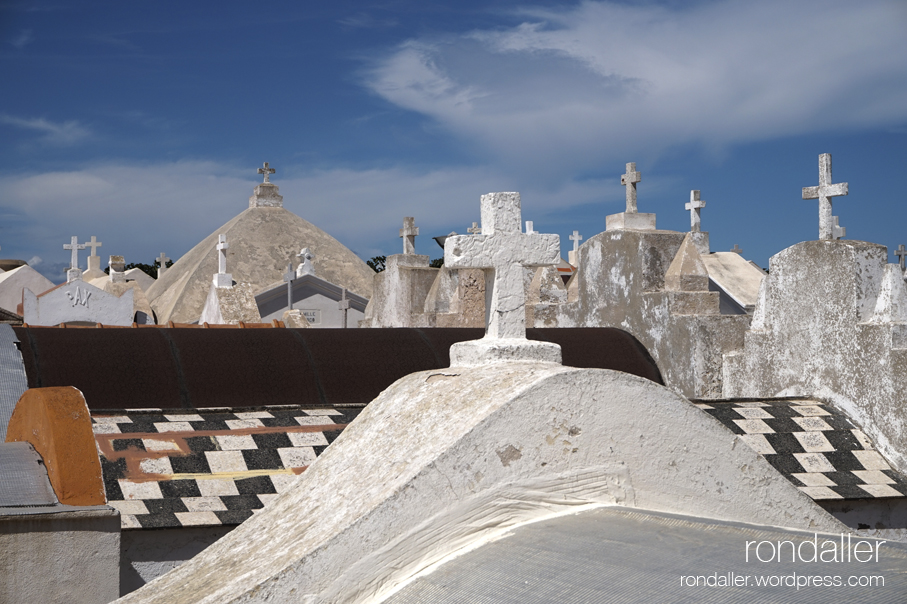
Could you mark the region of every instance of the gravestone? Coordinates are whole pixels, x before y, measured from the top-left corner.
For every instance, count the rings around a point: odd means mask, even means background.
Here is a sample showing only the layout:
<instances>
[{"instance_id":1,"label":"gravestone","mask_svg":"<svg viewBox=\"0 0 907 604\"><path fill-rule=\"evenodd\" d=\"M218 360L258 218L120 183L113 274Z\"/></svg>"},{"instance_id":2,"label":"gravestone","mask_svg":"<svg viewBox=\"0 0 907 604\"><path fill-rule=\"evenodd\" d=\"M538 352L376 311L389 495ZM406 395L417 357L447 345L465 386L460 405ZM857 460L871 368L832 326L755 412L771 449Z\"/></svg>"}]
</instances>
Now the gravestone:
<instances>
[{"instance_id":1,"label":"gravestone","mask_svg":"<svg viewBox=\"0 0 907 604\"><path fill-rule=\"evenodd\" d=\"M89 242L84 243L86 247L91 248L91 252L87 259L87 269L83 274L82 278L86 281L90 281L94 279L106 276L104 272L100 267L101 258L97 255L96 248L103 246L102 242L97 241L96 236L92 235Z\"/></svg>"},{"instance_id":2,"label":"gravestone","mask_svg":"<svg viewBox=\"0 0 907 604\"><path fill-rule=\"evenodd\" d=\"M418 227L415 227L414 221L414 217L404 217L403 227L400 231L400 236L403 240L403 254L408 255L415 255L415 238L419 233Z\"/></svg>"},{"instance_id":3,"label":"gravestone","mask_svg":"<svg viewBox=\"0 0 907 604\"><path fill-rule=\"evenodd\" d=\"M218 235L218 242L216 246L218 254L218 271L213 280L215 287L220 288L233 288L233 279L231 274L227 273L227 251L229 245L224 234Z\"/></svg>"},{"instance_id":4,"label":"gravestone","mask_svg":"<svg viewBox=\"0 0 907 604\"><path fill-rule=\"evenodd\" d=\"M78 279L65 284L38 295L28 289L24 289L23 304L23 319L26 324L50 326L66 323L94 325L98 323L115 326L128 326L134 322L134 307L133 292L129 289L121 297Z\"/></svg>"},{"instance_id":5,"label":"gravestone","mask_svg":"<svg viewBox=\"0 0 907 604\"><path fill-rule=\"evenodd\" d=\"M218 256L218 273L214 275L202 312L198 320L199 323L220 324L259 323L261 319L252 286L247 283L234 284L232 275L227 272L227 250L229 246L225 235L220 234L216 248Z\"/></svg>"},{"instance_id":6,"label":"gravestone","mask_svg":"<svg viewBox=\"0 0 907 604\"><path fill-rule=\"evenodd\" d=\"M701 231L701 209L705 207L706 202L700 198L700 190L691 190L690 197L690 202L685 204L685 209L690 211L691 225L691 239L696 246L700 254L706 254L710 253L709 238L708 232Z\"/></svg>"}]
</instances>

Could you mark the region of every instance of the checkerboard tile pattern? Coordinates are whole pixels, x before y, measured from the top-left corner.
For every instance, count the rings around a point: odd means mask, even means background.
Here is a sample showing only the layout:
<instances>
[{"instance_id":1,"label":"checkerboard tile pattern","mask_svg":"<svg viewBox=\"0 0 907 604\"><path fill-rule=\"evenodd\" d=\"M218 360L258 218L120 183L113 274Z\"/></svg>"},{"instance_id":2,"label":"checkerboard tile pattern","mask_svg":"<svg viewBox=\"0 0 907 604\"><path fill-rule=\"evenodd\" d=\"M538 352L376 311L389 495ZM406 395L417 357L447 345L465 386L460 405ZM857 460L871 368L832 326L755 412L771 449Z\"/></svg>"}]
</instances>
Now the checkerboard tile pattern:
<instances>
[{"instance_id":1,"label":"checkerboard tile pattern","mask_svg":"<svg viewBox=\"0 0 907 604\"><path fill-rule=\"evenodd\" d=\"M96 443L100 454L109 505L120 510L123 529L138 529L239 524L287 489L361 411L363 407L312 408L283 406L237 411L230 409L195 409L184 412L155 409L95 412L92 417Z\"/></svg>"},{"instance_id":2,"label":"checkerboard tile pattern","mask_svg":"<svg viewBox=\"0 0 907 604\"><path fill-rule=\"evenodd\" d=\"M829 405L817 401L772 399L755 402L712 401L697 403L697 407L719 420L771 464L802 491L815 500L907 497L907 478L894 471L875 449L871 440L842 413Z\"/></svg>"}]
</instances>

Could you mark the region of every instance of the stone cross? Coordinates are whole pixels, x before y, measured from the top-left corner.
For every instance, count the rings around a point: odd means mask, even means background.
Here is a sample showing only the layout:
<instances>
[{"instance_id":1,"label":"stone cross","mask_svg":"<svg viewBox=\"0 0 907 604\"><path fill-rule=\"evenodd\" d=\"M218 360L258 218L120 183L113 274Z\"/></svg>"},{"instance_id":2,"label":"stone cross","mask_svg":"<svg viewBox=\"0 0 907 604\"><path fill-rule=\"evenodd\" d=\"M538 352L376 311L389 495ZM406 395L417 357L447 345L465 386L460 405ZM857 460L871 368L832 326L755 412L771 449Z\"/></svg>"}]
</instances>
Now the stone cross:
<instances>
[{"instance_id":1,"label":"stone cross","mask_svg":"<svg viewBox=\"0 0 907 604\"><path fill-rule=\"evenodd\" d=\"M839 216L833 216L832 236L833 240L839 240L845 236L846 236L846 228L839 226Z\"/></svg>"},{"instance_id":2,"label":"stone cross","mask_svg":"<svg viewBox=\"0 0 907 604\"><path fill-rule=\"evenodd\" d=\"M819 185L814 187L803 187L802 192L802 199L819 199L819 240L835 240L831 197L838 196L846 196L848 192L848 183L842 183L832 184L832 160L831 155L826 153L819 156Z\"/></svg>"},{"instance_id":3,"label":"stone cross","mask_svg":"<svg viewBox=\"0 0 907 604\"><path fill-rule=\"evenodd\" d=\"M419 228L414 226L414 217L404 217L403 228L399 230L399 235L403 240L403 254L415 254L415 249L414 244L415 238L419 233Z\"/></svg>"},{"instance_id":4,"label":"stone cross","mask_svg":"<svg viewBox=\"0 0 907 604\"><path fill-rule=\"evenodd\" d=\"M730 250L730 251L734 253L741 254L743 250L735 243L734 248Z\"/></svg>"},{"instance_id":5,"label":"stone cross","mask_svg":"<svg viewBox=\"0 0 907 604\"><path fill-rule=\"evenodd\" d=\"M277 171L274 169L269 167L269 162L263 162L263 168L259 168L257 172L263 175L263 183L269 183L269 176Z\"/></svg>"},{"instance_id":6,"label":"stone cross","mask_svg":"<svg viewBox=\"0 0 907 604\"><path fill-rule=\"evenodd\" d=\"M307 274L315 274L314 267L312 263L314 256L308 247L304 247L297 256L300 260L300 264L297 266L296 273L297 278Z\"/></svg>"},{"instance_id":7,"label":"stone cross","mask_svg":"<svg viewBox=\"0 0 907 604\"><path fill-rule=\"evenodd\" d=\"M78 270L78 250L86 249L86 244L79 244L76 236L72 236L70 244L63 244L63 250L71 250L71 263L70 270Z\"/></svg>"},{"instance_id":8,"label":"stone cross","mask_svg":"<svg viewBox=\"0 0 907 604\"><path fill-rule=\"evenodd\" d=\"M573 250L574 252L578 251L579 243L583 238L576 229L571 236L567 237L573 242Z\"/></svg>"},{"instance_id":9,"label":"stone cross","mask_svg":"<svg viewBox=\"0 0 907 604\"><path fill-rule=\"evenodd\" d=\"M445 243L445 266L452 268L479 268L484 270L486 285L486 339L525 339L525 294L523 280L523 266L543 266L556 264L560 257L558 235L543 234L527 235L521 232L520 195L515 193L492 193L481 196L481 213L482 235L448 237Z\"/></svg>"},{"instance_id":10,"label":"stone cross","mask_svg":"<svg viewBox=\"0 0 907 604\"><path fill-rule=\"evenodd\" d=\"M641 172L637 172L635 162L626 163L626 173L621 176L621 184L626 187L626 213L637 213L637 183L641 181Z\"/></svg>"},{"instance_id":11,"label":"stone cross","mask_svg":"<svg viewBox=\"0 0 907 604\"><path fill-rule=\"evenodd\" d=\"M83 245L91 248L90 256L97 256L96 252L96 248L104 245L100 242L96 241L96 236L92 235L90 241Z\"/></svg>"},{"instance_id":12,"label":"stone cross","mask_svg":"<svg viewBox=\"0 0 907 604\"><path fill-rule=\"evenodd\" d=\"M690 198L690 202L685 205L685 209L691 212L691 232L701 232L701 219L700 214L701 208L706 207L706 202L700 199L700 190L691 190Z\"/></svg>"},{"instance_id":13,"label":"stone cross","mask_svg":"<svg viewBox=\"0 0 907 604\"><path fill-rule=\"evenodd\" d=\"M171 259L166 256L164 252L162 252L157 260L159 264L158 273L158 280L163 276L167 269L167 262Z\"/></svg>"},{"instance_id":14,"label":"stone cross","mask_svg":"<svg viewBox=\"0 0 907 604\"><path fill-rule=\"evenodd\" d=\"M525 231L527 235L533 235L538 234L538 232L534 230L534 225L533 221L526 221L526 231Z\"/></svg>"},{"instance_id":15,"label":"stone cross","mask_svg":"<svg viewBox=\"0 0 907 604\"><path fill-rule=\"evenodd\" d=\"M219 234L216 248L218 251L218 272L214 277L215 286L221 288L232 288L232 275L227 273L226 259L228 246L225 234Z\"/></svg>"},{"instance_id":16,"label":"stone cross","mask_svg":"<svg viewBox=\"0 0 907 604\"><path fill-rule=\"evenodd\" d=\"M341 299L339 302L339 308L342 313L342 328L347 328L348 310L350 306L350 302L346 296L347 291L346 288L342 288L341 295Z\"/></svg>"},{"instance_id":17,"label":"stone cross","mask_svg":"<svg viewBox=\"0 0 907 604\"><path fill-rule=\"evenodd\" d=\"M480 226L479 226L477 222L473 222L471 227L467 229L467 232L471 234L481 234L482 230Z\"/></svg>"},{"instance_id":18,"label":"stone cross","mask_svg":"<svg viewBox=\"0 0 907 604\"><path fill-rule=\"evenodd\" d=\"M288 310L292 310L292 282L296 274L293 269L292 262L288 262L288 268L287 273L284 274L283 278L287 285L287 290Z\"/></svg>"},{"instance_id":19,"label":"stone cross","mask_svg":"<svg viewBox=\"0 0 907 604\"><path fill-rule=\"evenodd\" d=\"M895 255L899 257L899 263L902 270L904 270L907 266L907 250L903 244L900 244L898 248L894 253Z\"/></svg>"}]
</instances>

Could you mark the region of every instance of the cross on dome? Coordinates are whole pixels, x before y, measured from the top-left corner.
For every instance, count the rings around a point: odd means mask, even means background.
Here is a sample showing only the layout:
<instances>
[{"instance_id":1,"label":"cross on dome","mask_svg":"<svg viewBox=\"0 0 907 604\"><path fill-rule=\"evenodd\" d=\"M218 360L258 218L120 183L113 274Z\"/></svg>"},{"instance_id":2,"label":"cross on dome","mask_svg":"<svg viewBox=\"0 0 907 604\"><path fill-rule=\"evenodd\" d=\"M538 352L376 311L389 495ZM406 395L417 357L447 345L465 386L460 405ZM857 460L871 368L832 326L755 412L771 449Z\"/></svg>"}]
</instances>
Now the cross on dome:
<instances>
[{"instance_id":1,"label":"cross on dome","mask_svg":"<svg viewBox=\"0 0 907 604\"><path fill-rule=\"evenodd\" d=\"M641 181L641 172L636 171L636 162L626 163L626 173L621 176L621 184L626 187L626 213L637 213L637 183Z\"/></svg>"},{"instance_id":2,"label":"cross on dome","mask_svg":"<svg viewBox=\"0 0 907 604\"><path fill-rule=\"evenodd\" d=\"M700 190L691 190L690 197L690 202L685 204L685 209L690 211L691 219L691 232L701 232L701 219L700 214L701 208L706 207L706 202L700 199Z\"/></svg>"},{"instance_id":3,"label":"cross on dome","mask_svg":"<svg viewBox=\"0 0 907 604\"><path fill-rule=\"evenodd\" d=\"M734 246L734 248L730 250L730 251L734 253L741 254L743 250L735 243Z\"/></svg>"},{"instance_id":4,"label":"cross on dome","mask_svg":"<svg viewBox=\"0 0 907 604\"><path fill-rule=\"evenodd\" d=\"M263 183L269 183L269 176L277 171L274 169L269 167L269 162L263 162L263 168L258 169L257 173L263 175Z\"/></svg>"},{"instance_id":5,"label":"cross on dome","mask_svg":"<svg viewBox=\"0 0 907 604\"><path fill-rule=\"evenodd\" d=\"M815 186L802 188L802 199L819 199L819 240L834 240L834 223L832 213L832 204L831 197L848 195L848 183L842 183L832 184L832 156L826 153L819 156L819 185Z\"/></svg>"}]
</instances>

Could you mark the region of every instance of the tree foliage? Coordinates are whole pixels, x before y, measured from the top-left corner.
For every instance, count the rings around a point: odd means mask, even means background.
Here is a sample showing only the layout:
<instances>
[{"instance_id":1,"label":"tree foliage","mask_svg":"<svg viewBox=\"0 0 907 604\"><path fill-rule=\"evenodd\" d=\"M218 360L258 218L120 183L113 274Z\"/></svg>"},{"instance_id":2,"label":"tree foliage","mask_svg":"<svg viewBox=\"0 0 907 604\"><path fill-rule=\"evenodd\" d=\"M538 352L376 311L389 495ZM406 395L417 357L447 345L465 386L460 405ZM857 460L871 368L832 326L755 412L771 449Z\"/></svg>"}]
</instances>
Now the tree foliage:
<instances>
[{"instance_id":1,"label":"tree foliage","mask_svg":"<svg viewBox=\"0 0 907 604\"><path fill-rule=\"evenodd\" d=\"M153 264L135 263L130 263L125 265L125 271L131 270L133 268L138 268L153 278L157 280L157 271L160 267L159 260L154 260ZM168 268L172 266L174 261L168 260L166 265ZM104 269L105 274L109 274L109 266Z\"/></svg>"},{"instance_id":2,"label":"tree foliage","mask_svg":"<svg viewBox=\"0 0 907 604\"><path fill-rule=\"evenodd\" d=\"M365 262L371 268L377 273L381 272L385 270L386 260L386 256L376 256Z\"/></svg>"},{"instance_id":3,"label":"tree foliage","mask_svg":"<svg viewBox=\"0 0 907 604\"><path fill-rule=\"evenodd\" d=\"M436 259L431 260L430 265L430 267L435 268L441 268L444 264L444 259L445 258L441 257Z\"/></svg>"}]
</instances>

